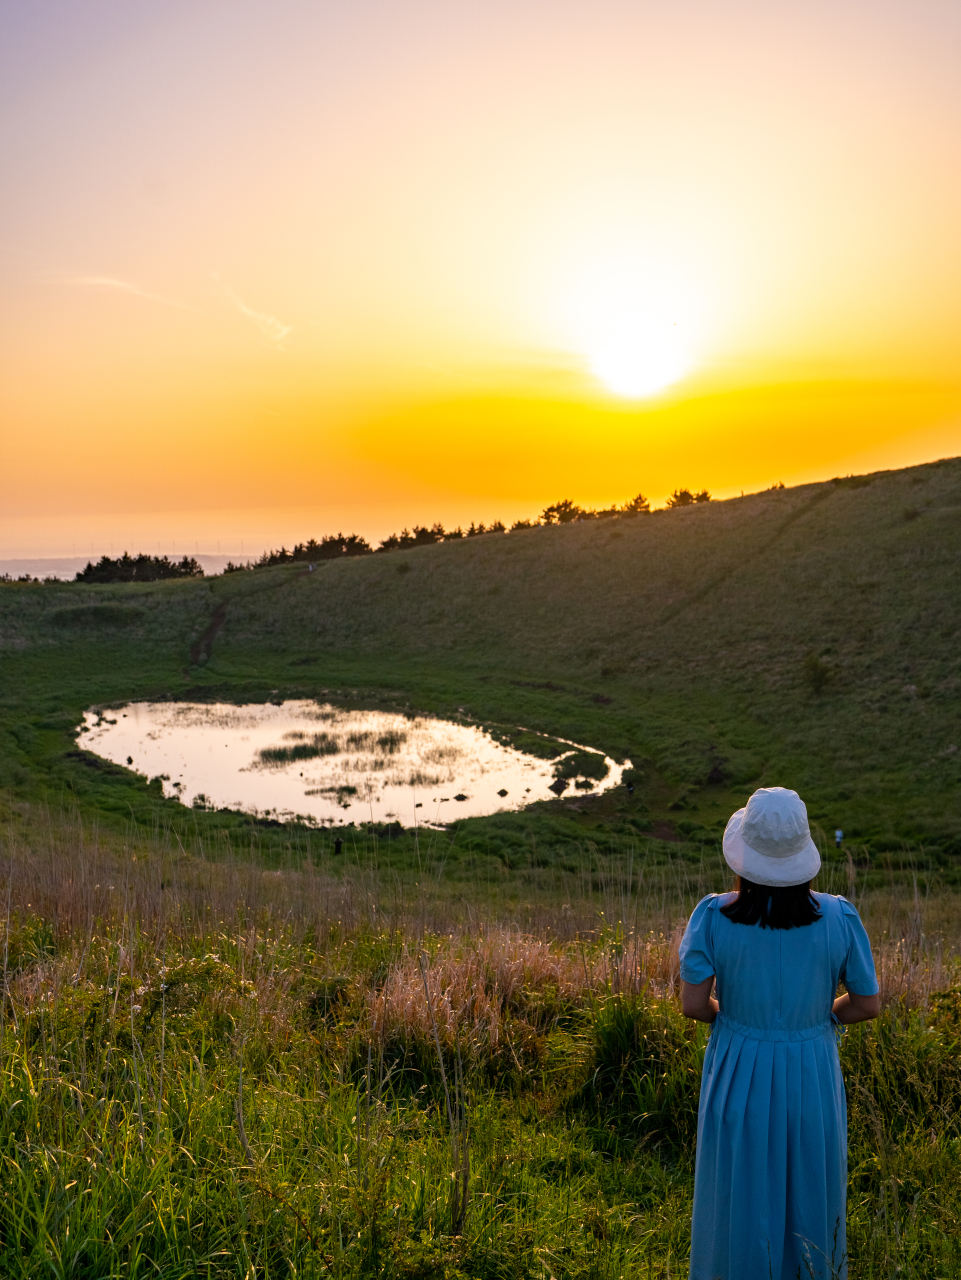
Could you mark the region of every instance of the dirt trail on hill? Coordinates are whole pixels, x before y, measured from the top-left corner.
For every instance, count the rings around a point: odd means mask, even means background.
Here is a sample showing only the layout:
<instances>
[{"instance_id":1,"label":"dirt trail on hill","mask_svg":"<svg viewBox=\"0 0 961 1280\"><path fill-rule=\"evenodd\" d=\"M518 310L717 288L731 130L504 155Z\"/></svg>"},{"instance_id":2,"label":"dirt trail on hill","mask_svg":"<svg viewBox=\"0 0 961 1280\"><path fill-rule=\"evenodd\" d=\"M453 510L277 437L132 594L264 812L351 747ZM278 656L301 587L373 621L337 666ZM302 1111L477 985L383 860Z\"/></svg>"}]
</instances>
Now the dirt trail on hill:
<instances>
[{"instance_id":1,"label":"dirt trail on hill","mask_svg":"<svg viewBox=\"0 0 961 1280\"><path fill-rule=\"evenodd\" d=\"M208 625L200 637L191 644L190 651L190 665L197 665L202 657L209 660L211 653L212 643L221 629L226 619L227 606L225 602L221 602L216 607Z\"/></svg>"},{"instance_id":2,"label":"dirt trail on hill","mask_svg":"<svg viewBox=\"0 0 961 1280\"><path fill-rule=\"evenodd\" d=\"M226 621L228 601L222 601L217 604L206 630L190 645L190 665L196 665L203 659L210 660L213 642ZM289 580L282 580L258 586L254 591L245 593L247 598L253 595L259 595L280 589L289 584ZM302 573L297 573L296 578L302 577L310 571L305 569Z\"/></svg>"},{"instance_id":3,"label":"dirt trail on hill","mask_svg":"<svg viewBox=\"0 0 961 1280\"><path fill-rule=\"evenodd\" d=\"M800 505L783 520L757 549L746 556L742 554L732 562L730 566L696 592L663 611L656 619L656 624L661 626L674 620L687 609L701 602L721 587L736 573L745 569L749 564L770 552L775 544L793 524L811 513L824 501L831 496L831 490L825 487L819 490L807 501Z\"/></svg>"}]
</instances>

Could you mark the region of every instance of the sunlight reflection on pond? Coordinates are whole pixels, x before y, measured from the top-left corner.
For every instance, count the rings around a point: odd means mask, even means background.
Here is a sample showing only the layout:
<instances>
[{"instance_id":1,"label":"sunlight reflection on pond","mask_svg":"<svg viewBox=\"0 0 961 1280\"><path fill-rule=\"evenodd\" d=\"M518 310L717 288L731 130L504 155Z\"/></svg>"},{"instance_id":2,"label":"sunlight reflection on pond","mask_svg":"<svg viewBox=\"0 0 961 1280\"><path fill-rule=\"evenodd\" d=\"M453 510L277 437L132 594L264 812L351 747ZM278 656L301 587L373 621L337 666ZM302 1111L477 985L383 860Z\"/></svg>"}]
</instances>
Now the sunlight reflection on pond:
<instances>
[{"instance_id":1,"label":"sunlight reflection on pond","mask_svg":"<svg viewBox=\"0 0 961 1280\"><path fill-rule=\"evenodd\" d=\"M132 703L118 709L86 712L80 740L85 749L150 778L161 777L165 795L199 807L228 808L287 821L295 818L313 823L401 821L405 826L442 824L460 818L520 809L534 801L552 799L568 786L581 792L616 786L625 767L591 749L520 731L522 738L542 753L557 752L553 759L541 758L500 741L482 728L426 716L340 708L311 701L291 701L277 704Z\"/></svg>"}]
</instances>

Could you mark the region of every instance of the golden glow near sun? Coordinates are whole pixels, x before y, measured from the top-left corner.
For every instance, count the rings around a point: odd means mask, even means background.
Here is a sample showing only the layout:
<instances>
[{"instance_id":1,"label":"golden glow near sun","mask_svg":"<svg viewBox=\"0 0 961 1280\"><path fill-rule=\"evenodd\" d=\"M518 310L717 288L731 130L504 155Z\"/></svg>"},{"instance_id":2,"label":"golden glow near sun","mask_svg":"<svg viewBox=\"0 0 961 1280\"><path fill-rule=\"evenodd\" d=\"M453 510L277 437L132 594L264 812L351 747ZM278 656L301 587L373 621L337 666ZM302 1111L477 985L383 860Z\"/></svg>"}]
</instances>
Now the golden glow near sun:
<instances>
[{"instance_id":1,"label":"golden glow near sun","mask_svg":"<svg viewBox=\"0 0 961 1280\"><path fill-rule=\"evenodd\" d=\"M653 397L681 380L696 366L694 322L698 310L692 289L663 266L644 267L626 260L586 273L572 289L568 312L574 344L594 377L609 391L622 399L639 400Z\"/></svg>"}]
</instances>

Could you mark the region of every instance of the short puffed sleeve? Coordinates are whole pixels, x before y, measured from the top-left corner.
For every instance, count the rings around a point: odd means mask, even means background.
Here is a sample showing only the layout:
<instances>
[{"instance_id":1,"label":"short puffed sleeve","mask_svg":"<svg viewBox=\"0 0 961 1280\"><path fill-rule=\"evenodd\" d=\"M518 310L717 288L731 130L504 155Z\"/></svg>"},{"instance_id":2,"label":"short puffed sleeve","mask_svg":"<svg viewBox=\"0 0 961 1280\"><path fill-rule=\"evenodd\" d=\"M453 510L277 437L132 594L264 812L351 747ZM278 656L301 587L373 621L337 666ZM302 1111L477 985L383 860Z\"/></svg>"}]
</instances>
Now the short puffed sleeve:
<instances>
[{"instance_id":1,"label":"short puffed sleeve","mask_svg":"<svg viewBox=\"0 0 961 1280\"><path fill-rule=\"evenodd\" d=\"M697 905L687 925L679 949L681 979L687 983L698 984L715 975L715 960L712 934L717 895L708 895Z\"/></svg>"},{"instance_id":2,"label":"short puffed sleeve","mask_svg":"<svg viewBox=\"0 0 961 1280\"><path fill-rule=\"evenodd\" d=\"M878 993L879 987L869 940L857 910L846 898L839 897L847 945L847 951L840 977L849 991L859 995L872 995Z\"/></svg>"}]
</instances>

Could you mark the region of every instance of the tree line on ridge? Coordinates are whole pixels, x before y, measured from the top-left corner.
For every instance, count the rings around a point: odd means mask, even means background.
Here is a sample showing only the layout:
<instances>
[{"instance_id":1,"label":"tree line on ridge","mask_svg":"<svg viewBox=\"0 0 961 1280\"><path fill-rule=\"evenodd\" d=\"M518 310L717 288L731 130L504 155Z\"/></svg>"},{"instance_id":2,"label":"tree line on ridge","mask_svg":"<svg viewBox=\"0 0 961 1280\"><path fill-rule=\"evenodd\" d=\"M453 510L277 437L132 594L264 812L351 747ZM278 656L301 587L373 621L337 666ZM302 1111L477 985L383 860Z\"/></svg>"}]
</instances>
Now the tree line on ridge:
<instances>
[{"instance_id":1,"label":"tree line on ridge","mask_svg":"<svg viewBox=\"0 0 961 1280\"><path fill-rule=\"evenodd\" d=\"M92 583L150 582L172 578L187 578L204 576L204 571L196 558L185 556L179 561L173 561L166 556L152 556L142 552L133 558L126 550L122 556L113 559L105 555L96 563L88 562L84 569L76 573L74 581Z\"/></svg>"},{"instance_id":2,"label":"tree line on ridge","mask_svg":"<svg viewBox=\"0 0 961 1280\"><path fill-rule=\"evenodd\" d=\"M509 532L537 527L608 518L632 518L651 514L650 502L640 493L623 505L600 509L584 507L570 499L559 500L546 507L535 520L518 519L509 528L498 519L488 525L472 523L466 530L460 527L446 529L439 521L430 526L417 525L390 535L373 547L362 535L338 533L296 544L292 549L267 550L257 560L244 563L227 562L223 572L230 573L294 562L316 562L391 552L483 535ZM204 570L195 558L185 556L179 561L143 553L133 557L127 551L115 559L103 555L97 563L90 562L75 575L75 581L93 583L151 582L166 579L204 576ZM667 501L667 509L712 501L711 494L705 489L696 492L683 488L675 489Z\"/></svg>"},{"instance_id":3,"label":"tree line on ridge","mask_svg":"<svg viewBox=\"0 0 961 1280\"><path fill-rule=\"evenodd\" d=\"M471 523L468 529L461 528L447 529L439 522L429 526L416 525L385 537L374 547L360 535L339 533L296 545L289 551L285 548L267 551L255 562L241 564L227 563L224 573L294 562L312 562L396 551L489 534L510 532L537 527L616 517L631 518L652 513L649 501L640 493L627 503L603 509L586 508L569 499L560 500L546 507L537 519L517 519L509 528L499 519L488 525ZM696 492L676 488L667 501L668 509L712 501L711 495L706 489Z\"/></svg>"}]
</instances>

